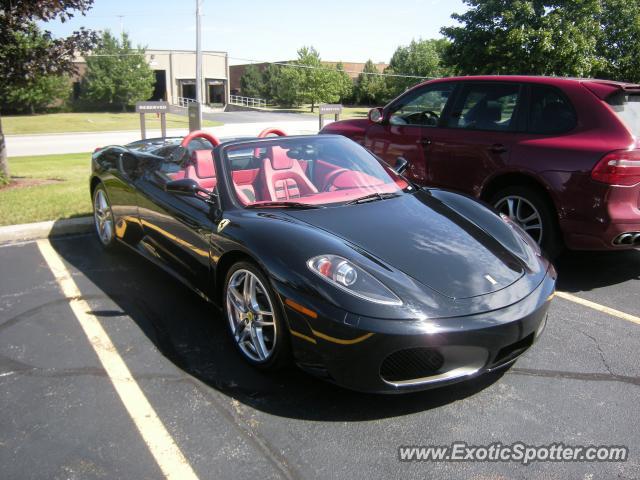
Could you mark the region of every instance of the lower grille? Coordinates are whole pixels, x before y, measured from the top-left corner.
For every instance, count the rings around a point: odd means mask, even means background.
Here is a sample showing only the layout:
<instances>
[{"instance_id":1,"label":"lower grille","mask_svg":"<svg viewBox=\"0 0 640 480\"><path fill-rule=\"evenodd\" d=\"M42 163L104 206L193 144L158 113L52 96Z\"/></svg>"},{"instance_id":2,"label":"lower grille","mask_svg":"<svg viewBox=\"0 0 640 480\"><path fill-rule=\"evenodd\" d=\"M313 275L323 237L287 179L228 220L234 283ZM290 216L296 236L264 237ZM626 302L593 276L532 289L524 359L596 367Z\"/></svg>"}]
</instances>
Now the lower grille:
<instances>
[{"instance_id":1,"label":"lower grille","mask_svg":"<svg viewBox=\"0 0 640 480\"><path fill-rule=\"evenodd\" d=\"M418 347L416 348L406 349L395 352L385 358L380 369L380 375L385 381L392 382L411 380L426 377L437 374L439 370L443 365L444 361L443 355L434 348Z\"/></svg>"},{"instance_id":2,"label":"lower grille","mask_svg":"<svg viewBox=\"0 0 640 480\"><path fill-rule=\"evenodd\" d=\"M533 344L534 340L534 334L532 333L526 337L514 343L502 348L498 353L493 363L495 365L505 363L517 357L523 353Z\"/></svg>"}]
</instances>

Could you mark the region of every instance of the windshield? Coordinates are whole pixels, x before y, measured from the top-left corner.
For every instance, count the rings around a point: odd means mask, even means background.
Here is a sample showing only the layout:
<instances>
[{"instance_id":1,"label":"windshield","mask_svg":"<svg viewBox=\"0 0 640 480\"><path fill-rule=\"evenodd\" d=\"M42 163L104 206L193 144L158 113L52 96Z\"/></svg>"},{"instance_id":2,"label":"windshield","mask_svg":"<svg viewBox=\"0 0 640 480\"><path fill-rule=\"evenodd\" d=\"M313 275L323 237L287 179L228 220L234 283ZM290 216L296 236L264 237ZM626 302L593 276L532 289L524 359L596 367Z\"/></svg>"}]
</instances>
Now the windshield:
<instances>
[{"instance_id":1,"label":"windshield","mask_svg":"<svg viewBox=\"0 0 640 480\"><path fill-rule=\"evenodd\" d=\"M389 198L388 194L399 193L410 186L387 166L383 166L372 154L359 145L343 137L317 136L313 137L281 137L239 145L232 145L224 148L222 157L227 175L231 176L231 183L234 187L237 199L245 206L275 206L289 204L293 206L310 205L319 206L353 201L366 196L374 196L379 199Z\"/></svg>"}]
</instances>

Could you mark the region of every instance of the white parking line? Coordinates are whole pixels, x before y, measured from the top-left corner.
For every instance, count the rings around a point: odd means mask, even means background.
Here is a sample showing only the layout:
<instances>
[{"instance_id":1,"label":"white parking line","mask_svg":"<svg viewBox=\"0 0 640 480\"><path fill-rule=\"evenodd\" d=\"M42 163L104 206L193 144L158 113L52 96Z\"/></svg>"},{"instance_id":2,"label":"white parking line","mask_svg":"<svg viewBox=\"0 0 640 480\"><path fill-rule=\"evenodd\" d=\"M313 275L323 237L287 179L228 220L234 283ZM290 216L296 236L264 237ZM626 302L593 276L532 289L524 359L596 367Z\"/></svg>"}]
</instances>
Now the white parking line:
<instances>
[{"instance_id":1,"label":"white parking line","mask_svg":"<svg viewBox=\"0 0 640 480\"><path fill-rule=\"evenodd\" d=\"M48 240L41 240L37 242L41 253L57 281L69 304L125 407L158 465L167 479L188 480L198 478L185 457L165 427L134 378L105 330L97 319L88 313L92 310L85 300L65 265Z\"/></svg>"},{"instance_id":2,"label":"white parking line","mask_svg":"<svg viewBox=\"0 0 640 480\"><path fill-rule=\"evenodd\" d=\"M564 299L596 310L640 325L640 317L623 312L576 296L565 292L556 291L556 296Z\"/></svg>"}]
</instances>

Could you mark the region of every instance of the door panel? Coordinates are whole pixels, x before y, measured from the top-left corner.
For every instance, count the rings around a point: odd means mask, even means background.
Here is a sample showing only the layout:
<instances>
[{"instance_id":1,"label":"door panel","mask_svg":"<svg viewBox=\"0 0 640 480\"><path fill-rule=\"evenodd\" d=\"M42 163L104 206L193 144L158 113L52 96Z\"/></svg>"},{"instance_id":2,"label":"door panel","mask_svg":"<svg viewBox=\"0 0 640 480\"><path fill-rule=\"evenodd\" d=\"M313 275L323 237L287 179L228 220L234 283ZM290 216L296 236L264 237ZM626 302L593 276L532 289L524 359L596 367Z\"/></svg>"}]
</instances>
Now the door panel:
<instances>
[{"instance_id":1,"label":"door panel","mask_svg":"<svg viewBox=\"0 0 640 480\"><path fill-rule=\"evenodd\" d=\"M398 157L402 156L410 163L406 175L414 181L421 184L426 184L428 180L430 137L437 134L440 129L441 121L448 104L453 96L455 84L438 82L408 92L386 108L383 122L379 124L373 124L368 127L365 137L364 146L387 162L390 166L395 166Z\"/></svg>"},{"instance_id":2,"label":"door panel","mask_svg":"<svg viewBox=\"0 0 640 480\"><path fill-rule=\"evenodd\" d=\"M439 129L438 134L431 139L430 147L432 154L428 155L428 183L435 186L451 189L478 196L485 181L497 170L504 169L508 164L511 152L519 137L519 132L522 126L520 107L522 95L522 86L514 82L507 83L485 82L474 83L468 82L462 88L444 122L445 128Z\"/></svg>"},{"instance_id":3,"label":"door panel","mask_svg":"<svg viewBox=\"0 0 640 480\"><path fill-rule=\"evenodd\" d=\"M209 258L211 237L214 226L212 213L208 204L196 198L172 194L164 191L165 176L155 171L147 170L137 182L139 213L145 237L144 245L147 250L199 290L206 291L208 287L210 262Z\"/></svg>"}]
</instances>

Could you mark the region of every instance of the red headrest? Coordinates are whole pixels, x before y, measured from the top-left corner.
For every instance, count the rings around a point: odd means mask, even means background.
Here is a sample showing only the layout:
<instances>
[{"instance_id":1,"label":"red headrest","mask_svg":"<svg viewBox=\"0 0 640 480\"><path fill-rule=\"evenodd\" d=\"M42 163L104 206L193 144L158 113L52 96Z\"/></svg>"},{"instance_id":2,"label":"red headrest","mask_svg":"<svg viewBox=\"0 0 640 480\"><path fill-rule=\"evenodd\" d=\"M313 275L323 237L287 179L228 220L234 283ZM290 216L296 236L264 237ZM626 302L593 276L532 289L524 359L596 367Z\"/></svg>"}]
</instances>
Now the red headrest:
<instances>
[{"instance_id":1,"label":"red headrest","mask_svg":"<svg viewBox=\"0 0 640 480\"><path fill-rule=\"evenodd\" d=\"M292 168L293 164L293 159L287 155L287 151L280 147L274 146L272 149L272 156L271 163L274 170L283 170Z\"/></svg>"},{"instance_id":2,"label":"red headrest","mask_svg":"<svg viewBox=\"0 0 640 480\"><path fill-rule=\"evenodd\" d=\"M212 151L208 150L196 150L192 152L192 156L191 158L196 170L196 173L199 178L216 178L215 168L212 155Z\"/></svg>"}]
</instances>

